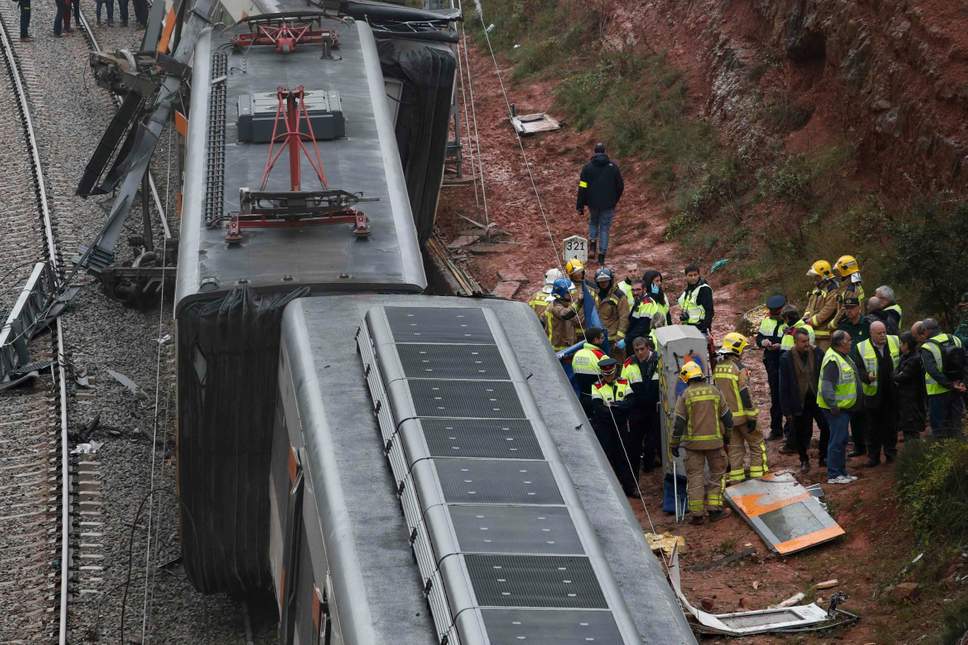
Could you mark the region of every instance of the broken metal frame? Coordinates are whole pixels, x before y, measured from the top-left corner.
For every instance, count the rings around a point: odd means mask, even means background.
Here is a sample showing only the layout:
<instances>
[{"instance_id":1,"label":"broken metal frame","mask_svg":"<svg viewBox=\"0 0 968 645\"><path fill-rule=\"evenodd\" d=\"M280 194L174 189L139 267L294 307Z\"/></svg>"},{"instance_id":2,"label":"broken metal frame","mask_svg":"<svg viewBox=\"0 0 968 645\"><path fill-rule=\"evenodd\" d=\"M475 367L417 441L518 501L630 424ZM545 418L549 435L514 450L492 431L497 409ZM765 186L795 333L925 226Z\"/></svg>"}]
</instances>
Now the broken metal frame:
<instances>
[{"instance_id":1,"label":"broken metal frame","mask_svg":"<svg viewBox=\"0 0 968 645\"><path fill-rule=\"evenodd\" d=\"M668 563L668 569L670 582L688 616L692 618L700 632L737 637L768 633L790 633L827 630L851 624L859 620L858 616L838 608L837 604L847 596L835 594L826 610L815 603L786 607L777 607L750 611L713 614L692 606L682 591L678 548L676 544Z\"/></svg>"},{"instance_id":2,"label":"broken metal frame","mask_svg":"<svg viewBox=\"0 0 968 645\"><path fill-rule=\"evenodd\" d=\"M146 119L134 125L134 135L127 153L119 164L119 168L125 169L114 203L106 223L89 248L83 249L80 257L76 261L77 265L97 275L114 263L115 249L136 195L140 188L161 132L168 121L174 105L180 94L182 84L187 78L189 71L188 65L198 38L204 29L209 28L212 0L196 0L186 17L180 33L180 38L173 56L159 56L157 60L162 81L151 103L151 113Z\"/></svg>"},{"instance_id":3,"label":"broken metal frame","mask_svg":"<svg viewBox=\"0 0 968 645\"><path fill-rule=\"evenodd\" d=\"M66 301L60 292L55 269L50 262L38 262L34 266L26 283L0 331L0 383L15 380L32 369L28 348L30 340L51 323L49 322L60 313Z\"/></svg>"}]
</instances>

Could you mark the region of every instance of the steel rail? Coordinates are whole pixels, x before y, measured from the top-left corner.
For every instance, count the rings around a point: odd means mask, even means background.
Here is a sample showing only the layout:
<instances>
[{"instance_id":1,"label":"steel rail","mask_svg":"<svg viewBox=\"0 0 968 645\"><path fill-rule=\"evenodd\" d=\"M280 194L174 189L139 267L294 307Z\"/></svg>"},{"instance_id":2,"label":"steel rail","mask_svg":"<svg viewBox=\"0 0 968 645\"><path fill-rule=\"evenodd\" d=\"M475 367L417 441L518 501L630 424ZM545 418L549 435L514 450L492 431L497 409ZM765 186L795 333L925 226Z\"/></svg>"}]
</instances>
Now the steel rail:
<instances>
[{"instance_id":1,"label":"steel rail","mask_svg":"<svg viewBox=\"0 0 968 645\"><path fill-rule=\"evenodd\" d=\"M58 404L60 409L61 543L58 644L65 645L67 640L68 587L69 582L71 510L68 440L68 408L66 374L66 358L64 348L62 323L59 318L54 321L54 334L56 338L56 368L52 366L52 373L56 369L59 391ZM38 205L41 212L45 246L48 260L60 279L61 268L40 155L24 82L10 40L5 22L0 16L0 41L16 93L16 97L22 117L26 141L30 151Z\"/></svg>"},{"instance_id":2,"label":"steel rail","mask_svg":"<svg viewBox=\"0 0 968 645\"><path fill-rule=\"evenodd\" d=\"M159 215L165 239L171 239L171 232L164 207L159 196L153 176L150 169L147 172L148 183L153 203ZM79 12L80 18L79 22L83 29L86 38L89 42L95 52L100 53L103 51L87 19L83 10ZM112 97L115 104L116 108L120 105L120 97L112 92Z\"/></svg>"}]
</instances>

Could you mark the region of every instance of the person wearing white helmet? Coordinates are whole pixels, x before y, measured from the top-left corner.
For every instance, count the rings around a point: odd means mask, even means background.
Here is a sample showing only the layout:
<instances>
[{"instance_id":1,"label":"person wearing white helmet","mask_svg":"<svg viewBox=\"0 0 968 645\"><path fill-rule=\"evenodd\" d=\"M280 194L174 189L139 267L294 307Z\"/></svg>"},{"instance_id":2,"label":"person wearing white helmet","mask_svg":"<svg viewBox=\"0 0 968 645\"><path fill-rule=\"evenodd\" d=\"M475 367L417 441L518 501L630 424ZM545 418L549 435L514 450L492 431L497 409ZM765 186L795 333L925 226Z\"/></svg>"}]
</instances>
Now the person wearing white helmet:
<instances>
[{"instance_id":1,"label":"person wearing white helmet","mask_svg":"<svg viewBox=\"0 0 968 645\"><path fill-rule=\"evenodd\" d=\"M564 277L561 271L557 268L551 268L545 274L543 286L530 297L528 303L537 316L542 325L545 326L545 312L547 308L555 299L552 294L552 290L555 280Z\"/></svg>"}]
</instances>

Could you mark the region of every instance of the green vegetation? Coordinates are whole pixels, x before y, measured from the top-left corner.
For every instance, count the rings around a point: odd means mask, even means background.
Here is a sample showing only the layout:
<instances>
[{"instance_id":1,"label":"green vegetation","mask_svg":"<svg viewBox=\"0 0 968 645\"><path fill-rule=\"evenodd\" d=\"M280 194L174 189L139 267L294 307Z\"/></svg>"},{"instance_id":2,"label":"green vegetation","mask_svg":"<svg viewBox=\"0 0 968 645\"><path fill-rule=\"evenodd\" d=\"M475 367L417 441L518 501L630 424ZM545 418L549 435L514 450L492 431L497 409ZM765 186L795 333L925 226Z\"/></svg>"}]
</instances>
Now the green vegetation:
<instances>
[{"instance_id":1,"label":"green vegetation","mask_svg":"<svg viewBox=\"0 0 968 645\"><path fill-rule=\"evenodd\" d=\"M907 520L914 530L925 556L917 577L926 585L936 589L950 573L951 563L959 560L964 549L968 548L968 443L960 440L950 440L906 443L898 458L896 473L899 498ZM968 629L968 594L955 592L952 601L945 606L941 622L942 626L937 642L947 644L956 642Z\"/></svg>"},{"instance_id":2,"label":"green vegetation","mask_svg":"<svg viewBox=\"0 0 968 645\"><path fill-rule=\"evenodd\" d=\"M650 183L666 198L672 214L665 235L681 243L695 259L731 258L729 272L758 292L782 291L798 302L811 285L804 274L810 262L820 257L833 261L843 253L858 256L869 292L879 284L891 283L905 308L907 320L929 313L946 321L958 293L968 288L968 271L963 271L963 245L968 236L968 205L933 200L917 205L883 202L879 195L856 181L856 151L849 143L836 141L800 154L787 153L777 140L760 150L732 150L719 140L712 125L697 117L685 79L661 51L611 38L605 45L606 17L601 0L485 0L485 17L494 49L514 62L513 78L556 79L555 107L577 131L594 130L618 158L643 158ZM758 119L776 138L804 127L813 109L783 90L766 93ZM748 68L747 77L755 81L782 62L766 59ZM471 13L467 23L483 45L481 22Z\"/></svg>"}]
</instances>

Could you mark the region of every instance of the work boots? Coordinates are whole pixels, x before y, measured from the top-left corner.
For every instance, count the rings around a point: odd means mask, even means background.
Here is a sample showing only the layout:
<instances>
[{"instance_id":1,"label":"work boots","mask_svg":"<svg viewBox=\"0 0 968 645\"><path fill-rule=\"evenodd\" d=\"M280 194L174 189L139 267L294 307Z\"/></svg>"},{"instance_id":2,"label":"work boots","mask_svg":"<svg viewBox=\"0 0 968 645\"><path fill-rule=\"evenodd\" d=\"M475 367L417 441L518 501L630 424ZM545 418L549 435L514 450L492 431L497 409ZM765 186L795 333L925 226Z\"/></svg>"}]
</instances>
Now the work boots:
<instances>
[{"instance_id":1,"label":"work boots","mask_svg":"<svg viewBox=\"0 0 968 645\"><path fill-rule=\"evenodd\" d=\"M588 251L589 257L594 256L597 250L597 239L589 239L588 244Z\"/></svg>"},{"instance_id":2,"label":"work boots","mask_svg":"<svg viewBox=\"0 0 968 645\"><path fill-rule=\"evenodd\" d=\"M604 266L605 262L605 253L603 252L598 254L598 263L600 266Z\"/></svg>"}]
</instances>

